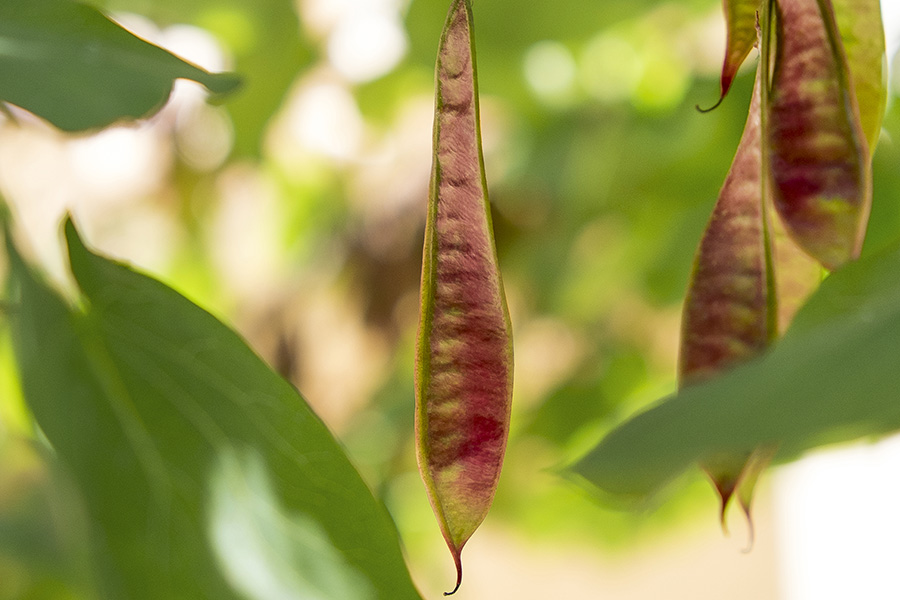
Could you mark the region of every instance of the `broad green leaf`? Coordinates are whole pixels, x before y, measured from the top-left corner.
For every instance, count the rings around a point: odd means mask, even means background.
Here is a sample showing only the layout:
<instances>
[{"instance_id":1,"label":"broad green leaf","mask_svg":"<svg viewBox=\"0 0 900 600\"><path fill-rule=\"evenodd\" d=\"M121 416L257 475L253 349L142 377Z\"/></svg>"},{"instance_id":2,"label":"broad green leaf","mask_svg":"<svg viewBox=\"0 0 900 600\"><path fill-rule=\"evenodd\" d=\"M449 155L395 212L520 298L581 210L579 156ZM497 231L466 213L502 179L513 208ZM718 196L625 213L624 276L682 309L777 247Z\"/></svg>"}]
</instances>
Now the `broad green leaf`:
<instances>
[{"instance_id":1,"label":"broad green leaf","mask_svg":"<svg viewBox=\"0 0 900 600\"><path fill-rule=\"evenodd\" d=\"M430 501L457 568L456 592L462 580L461 550L485 517L490 507L499 478L508 434L511 404L513 360L511 330L493 239L481 149L477 86L470 0L453 0L441 39L436 70L436 98L433 163L423 257L421 309L416 366L416 417L417 455L420 469Z\"/></svg>"},{"instance_id":2,"label":"broad green leaf","mask_svg":"<svg viewBox=\"0 0 900 600\"><path fill-rule=\"evenodd\" d=\"M887 99L887 67L884 30L881 11L880 0L832 0L837 23L840 31L859 110L861 126L867 140L870 155L874 152L879 137Z\"/></svg>"},{"instance_id":3,"label":"broad green leaf","mask_svg":"<svg viewBox=\"0 0 900 600\"><path fill-rule=\"evenodd\" d=\"M782 461L819 445L886 433L900 428L900 379L894 376L900 369L900 247L853 262L828 277L797 315L791 328L770 352L709 381L689 387L618 427L570 469L607 493L641 499L654 493L693 463L718 452L737 453L760 447L777 447Z\"/></svg>"},{"instance_id":4,"label":"broad green leaf","mask_svg":"<svg viewBox=\"0 0 900 600\"><path fill-rule=\"evenodd\" d=\"M774 204L789 233L802 248L829 269L835 269L860 254L871 202L871 168L845 57L829 0L778 0L777 7L775 57L768 103L767 131Z\"/></svg>"},{"instance_id":5,"label":"broad green leaf","mask_svg":"<svg viewBox=\"0 0 900 600\"><path fill-rule=\"evenodd\" d=\"M316 521L303 514L293 514L282 506L262 458L257 452L229 449L221 452L211 478L211 533L214 549L235 587L247 598L254 600L269 600L273 598L301 598L305 600L327 600L333 598L365 600L375 597L372 587L333 546L327 533Z\"/></svg>"},{"instance_id":6,"label":"broad green leaf","mask_svg":"<svg viewBox=\"0 0 900 600\"><path fill-rule=\"evenodd\" d=\"M175 78L184 78L199 81L215 94L228 93L238 87L239 81L233 74L211 74L133 35L93 8L70 0L4 0L0 5L0 100L17 105L47 120L65 131L78 131L102 127L119 120L142 118L159 109L169 97Z\"/></svg>"},{"instance_id":7,"label":"broad green leaf","mask_svg":"<svg viewBox=\"0 0 900 600\"><path fill-rule=\"evenodd\" d=\"M330 433L294 389L266 366L238 336L213 317L161 283L88 251L70 221L66 226L72 270L84 298L85 312L72 309L35 277L9 245L17 307L12 319L14 346L26 400L58 456L71 471L86 500L93 528L95 551L108 597L140 599L239 598L241 574L220 567L216 554L221 532L221 473L230 456L251 456L271 487L254 491L277 500L277 513L316 530L318 543L331 545L333 561L365 590L364 598L419 598L406 571L394 527L383 506L373 497ZM319 557L304 556L305 565L315 565ZM304 552L292 547L295 558ZM322 574L306 574L313 581ZM339 593L327 597L345 600ZM313 543L306 549L319 552Z\"/></svg>"},{"instance_id":8,"label":"broad green leaf","mask_svg":"<svg viewBox=\"0 0 900 600\"><path fill-rule=\"evenodd\" d=\"M72 483L49 452L33 441L0 432L0 583L0 600L10 600L63 598L77 600L98 598L91 564L83 501Z\"/></svg>"}]
</instances>

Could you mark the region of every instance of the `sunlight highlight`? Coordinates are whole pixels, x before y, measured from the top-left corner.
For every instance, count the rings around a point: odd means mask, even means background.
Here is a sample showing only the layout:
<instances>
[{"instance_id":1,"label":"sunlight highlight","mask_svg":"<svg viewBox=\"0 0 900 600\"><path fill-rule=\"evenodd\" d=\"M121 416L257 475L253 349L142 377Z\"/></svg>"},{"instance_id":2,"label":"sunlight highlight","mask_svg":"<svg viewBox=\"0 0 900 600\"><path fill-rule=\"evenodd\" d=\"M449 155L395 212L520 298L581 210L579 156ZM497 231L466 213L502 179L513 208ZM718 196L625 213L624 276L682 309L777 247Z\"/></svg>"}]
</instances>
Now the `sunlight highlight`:
<instances>
[{"instance_id":1,"label":"sunlight highlight","mask_svg":"<svg viewBox=\"0 0 900 600\"><path fill-rule=\"evenodd\" d=\"M525 78L531 88L539 98L549 103L564 103L573 91L576 75L576 63L571 53L562 43L548 40L535 43L525 54L523 67Z\"/></svg>"}]
</instances>

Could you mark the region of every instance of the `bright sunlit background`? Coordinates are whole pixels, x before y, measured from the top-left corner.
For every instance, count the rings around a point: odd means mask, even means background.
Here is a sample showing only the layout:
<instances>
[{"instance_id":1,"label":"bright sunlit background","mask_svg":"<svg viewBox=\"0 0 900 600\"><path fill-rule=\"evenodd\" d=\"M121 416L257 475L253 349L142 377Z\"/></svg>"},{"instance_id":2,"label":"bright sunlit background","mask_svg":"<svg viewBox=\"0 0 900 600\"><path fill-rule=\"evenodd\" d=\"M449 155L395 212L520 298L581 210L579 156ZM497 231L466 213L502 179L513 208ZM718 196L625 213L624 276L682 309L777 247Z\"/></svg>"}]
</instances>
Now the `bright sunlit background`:
<instances>
[{"instance_id":1,"label":"bright sunlit background","mask_svg":"<svg viewBox=\"0 0 900 600\"><path fill-rule=\"evenodd\" d=\"M466 572L462 599L813 600L900 598L900 580L892 576L900 559L900 444L897 440L827 452L775 470L762 482L755 507L756 543L747 555L747 527L735 510L729 538L719 532L716 496L697 472L674 486L669 495L635 513L606 508L552 473L626 416L674 389L681 304L695 248L742 131L749 99L755 54L722 107L707 115L693 109L715 103L725 40L721 3L715 0L642 0L530 2L476 0L475 14L485 158L501 265L510 305L516 344L516 390L510 447L493 511L465 550ZM130 30L211 71L235 69L248 79L243 93L219 106L209 105L202 87L181 80L163 111L140 125L114 126L93 135L67 136L14 107L0 119L0 189L14 212L20 238L61 287L68 284L58 228L66 210L72 213L90 244L154 274L237 328L269 363L294 383L345 445L374 492L386 501L402 535L413 576L426 598L439 598L456 576L416 471L412 438L413 348L431 141L434 54L449 1L431 0L280 0L95 0ZM0 327L0 514L43 483L43 466L23 440L35 436L16 386L7 329ZM867 251L886 245L900 230L900 113L892 99L875 163L875 205ZM0 600L12 600L28 576L11 557L0 556ZM900 46L900 0L883 0L891 56Z\"/></svg>"}]
</instances>

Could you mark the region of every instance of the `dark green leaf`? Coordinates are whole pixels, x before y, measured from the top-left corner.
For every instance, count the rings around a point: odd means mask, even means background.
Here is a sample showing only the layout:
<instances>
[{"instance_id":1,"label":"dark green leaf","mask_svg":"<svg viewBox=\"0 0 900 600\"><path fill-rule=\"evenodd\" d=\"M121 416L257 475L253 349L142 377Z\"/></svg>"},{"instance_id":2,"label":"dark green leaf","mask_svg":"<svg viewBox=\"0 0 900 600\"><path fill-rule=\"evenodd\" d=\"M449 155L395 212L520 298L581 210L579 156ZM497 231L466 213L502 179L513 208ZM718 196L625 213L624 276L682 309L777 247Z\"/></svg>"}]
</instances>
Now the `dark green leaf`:
<instances>
[{"instance_id":1,"label":"dark green leaf","mask_svg":"<svg viewBox=\"0 0 900 600\"><path fill-rule=\"evenodd\" d=\"M149 115L165 103L177 78L191 79L201 83L214 93L223 94L234 90L240 82L233 74L211 74L133 35L93 8L70 0L4 0L0 5L0 100L25 108L66 131L77 131L102 127L123 119L135 119Z\"/></svg>"},{"instance_id":2,"label":"dark green leaf","mask_svg":"<svg viewBox=\"0 0 900 600\"><path fill-rule=\"evenodd\" d=\"M235 464L266 485L252 492L277 502L268 509L286 520L284 534L297 530L290 523L301 523L318 536L290 549L290 555L312 570L328 559L347 579L347 585L361 591L360 598L418 598L404 565L395 530L384 508L374 498L324 425L291 386L270 370L239 337L207 313L159 282L89 252L70 223L66 227L73 273L86 299L87 313L73 312L26 268L10 245L13 279L19 291L19 307L12 320L14 344L25 396L44 432L84 493L94 528L96 555L104 561L108 597L140 599L237 598L243 582L222 553L223 502L241 503L240 497L223 497L223 489L246 477L230 477L229 465ZM295 597L346 599L338 589L325 594L318 585L326 575L303 571L306 578L290 579L298 588L288 588ZM322 545L331 546L331 555L314 556ZM277 546L278 538L265 538Z\"/></svg>"}]
</instances>

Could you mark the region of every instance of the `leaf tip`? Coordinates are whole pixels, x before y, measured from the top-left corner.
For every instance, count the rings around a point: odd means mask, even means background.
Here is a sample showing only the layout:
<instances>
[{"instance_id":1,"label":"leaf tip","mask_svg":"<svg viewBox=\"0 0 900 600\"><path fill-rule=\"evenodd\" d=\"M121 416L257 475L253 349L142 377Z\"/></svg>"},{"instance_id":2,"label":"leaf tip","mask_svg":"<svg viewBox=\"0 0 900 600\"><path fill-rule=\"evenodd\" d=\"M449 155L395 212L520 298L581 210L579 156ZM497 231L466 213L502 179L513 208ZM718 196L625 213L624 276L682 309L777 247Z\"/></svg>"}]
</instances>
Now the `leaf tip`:
<instances>
[{"instance_id":1,"label":"leaf tip","mask_svg":"<svg viewBox=\"0 0 900 600\"><path fill-rule=\"evenodd\" d=\"M72 217L71 213L66 213L63 223L63 228L65 239L71 253L73 249L84 248L85 246L80 233Z\"/></svg>"},{"instance_id":2,"label":"leaf tip","mask_svg":"<svg viewBox=\"0 0 900 600\"><path fill-rule=\"evenodd\" d=\"M84 268L93 254L85 243L83 238L70 213L66 213L63 225L65 241L68 251L69 262L70 268L76 280L81 285L85 273Z\"/></svg>"},{"instance_id":3,"label":"leaf tip","mask_svg":"<svg viewBox=\"0 0 900 600\"><path fill-rule=\"evenodd\" d=\"M68 239L73 236L79 236L78 232L71 214L67 212L64 217L63 224L64 229L67 240Z\"/></svg>"},{"instance_id":4,"label":"leaf tip","mask_svg":"<svg viewBox=\"0 0 900 600\"><path fill-rule=\"evenodd\" d=\"M235 92L244 86L244 78L235 73L226 72L220 73L209 73L203 79L201 83L216 97L220 97Z\"/></svg>"}]
</instances>

